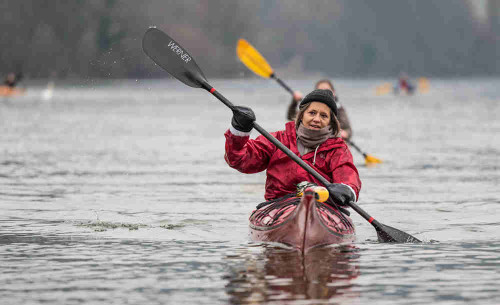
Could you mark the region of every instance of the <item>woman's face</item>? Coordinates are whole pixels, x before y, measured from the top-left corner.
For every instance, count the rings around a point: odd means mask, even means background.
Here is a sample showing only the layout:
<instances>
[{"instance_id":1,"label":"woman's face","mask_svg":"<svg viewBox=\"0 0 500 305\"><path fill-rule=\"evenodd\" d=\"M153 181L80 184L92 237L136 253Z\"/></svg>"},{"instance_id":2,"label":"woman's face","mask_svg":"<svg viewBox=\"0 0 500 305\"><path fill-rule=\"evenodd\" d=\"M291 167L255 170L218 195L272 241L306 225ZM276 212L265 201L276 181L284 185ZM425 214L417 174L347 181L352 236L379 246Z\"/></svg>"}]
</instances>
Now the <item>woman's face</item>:
<instances>
[{"instance_id":1,"label":"woman's face","mask_svg":"<svg viewBox=\"0 0 500 305\"><path fill-rule=\"evenodd\" d=\"M316 89L328 90L332 91L335 96L335 92L330 86L327 82L321 82L323 83L319 83L316 87Z\"/></svg>"},{"instance_id":2,"label":"woman's face","mask_svg":"<svg viewBox=\"0 0 500 305\"><path fill-rule=\"evenodd\" d=\"M314 130L318 130L324 128L330 123L331 117L330 115L331 111L329 107L326 104L318 102L311 102L307 109L306 109L302 118L302 123L306 128Z\"/></svg>"}]
</instances>

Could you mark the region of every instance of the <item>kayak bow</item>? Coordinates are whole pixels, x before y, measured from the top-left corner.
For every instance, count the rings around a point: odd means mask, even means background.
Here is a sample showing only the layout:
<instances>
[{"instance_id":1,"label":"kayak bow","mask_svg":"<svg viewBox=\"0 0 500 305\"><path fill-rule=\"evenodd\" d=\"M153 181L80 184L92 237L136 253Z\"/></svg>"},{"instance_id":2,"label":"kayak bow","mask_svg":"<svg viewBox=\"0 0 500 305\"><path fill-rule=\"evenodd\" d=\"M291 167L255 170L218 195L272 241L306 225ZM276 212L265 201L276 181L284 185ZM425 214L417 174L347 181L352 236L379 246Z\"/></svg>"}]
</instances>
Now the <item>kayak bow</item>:
<instances>
[{"instance_id":1,"label":"kayak bow","mask_svg":"<svg viewBox=\"0 0 500 305\"><path fill-rule=\"evenodd\" d=\"M292 197L269 204L255 210L250 217L249 221L251 239L254 241L271 242L275 242L287 245L305 254L310 250L317 247L338 244L351 243L355 238L355 230L352 220L337 209L329 205L316 200L316 194L314 188L310 187L306 189L302 198L296 197Z\"/></svg>"},{"instance_id":2,"label":"kayak bow","mask_svg":"<svg viewBox=\"0 0 500 305\"><path fill-rule=\"evenodd\" d=\"M0 96L13 96L20 95L24 93L24 89L10 88L12 87L4 86L0 86Z\"/></svg>"}]
</instances>

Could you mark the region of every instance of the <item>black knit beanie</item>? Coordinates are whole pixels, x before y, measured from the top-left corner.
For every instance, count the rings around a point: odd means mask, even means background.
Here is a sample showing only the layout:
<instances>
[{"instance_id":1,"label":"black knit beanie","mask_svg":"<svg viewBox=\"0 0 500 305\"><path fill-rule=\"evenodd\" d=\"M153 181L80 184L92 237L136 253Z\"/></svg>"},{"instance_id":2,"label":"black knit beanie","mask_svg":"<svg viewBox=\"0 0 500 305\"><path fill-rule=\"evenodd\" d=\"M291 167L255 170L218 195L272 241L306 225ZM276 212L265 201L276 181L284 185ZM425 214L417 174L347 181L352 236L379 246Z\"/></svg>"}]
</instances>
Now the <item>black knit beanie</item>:
<instances>
[{"instance_id":1,"label":"black knit beanie","mask_svg":"<svg viewBox=\"0 0 500 305\"><path fill-rule=\"evenodd\" d=\"M326 104L332 111L335 115L336 117L338 113L337 108L335 101L335 99L331 90L315 89L304 97L304 99L300 102L299 107L302 107L302 105L312 102L318 102Z\"/></svg>"}]
</instances>

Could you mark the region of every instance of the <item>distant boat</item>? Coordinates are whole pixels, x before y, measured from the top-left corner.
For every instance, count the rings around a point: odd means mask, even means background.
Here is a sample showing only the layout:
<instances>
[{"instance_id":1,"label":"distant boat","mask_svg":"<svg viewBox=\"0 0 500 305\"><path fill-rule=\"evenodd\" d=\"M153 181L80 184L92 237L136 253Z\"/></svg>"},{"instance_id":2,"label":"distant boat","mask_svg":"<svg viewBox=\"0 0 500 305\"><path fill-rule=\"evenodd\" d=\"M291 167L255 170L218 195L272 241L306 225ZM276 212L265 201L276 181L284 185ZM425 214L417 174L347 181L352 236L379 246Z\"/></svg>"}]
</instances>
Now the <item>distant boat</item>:
<instances>
[{"instance_id":1,"label":"distant boat","mask_svg":"<svg viewBox=\"0 0 500 305\"><path fill-rule=\"evenodd\" d=\"M9 97L7 96L12 96L21 95L25 93L26 89L22 89L14 88L7 86L0 86L0 96Z\"/></svg>"},{"instance_id":2,"label":"distant boat","mask_svg":"<svg viewBox=\"0 0 500 305\"><path fill-rule=\"evenodd\" d=\"M397 85L393 86L391 83L387 82L380 85L375 88L375 92L377 96L385 95L390 93L399 94L410 95L418 92L419 93L427 93L429 90L429 81L428 79L424 77L420 77L417 81L417 86L416 90L409 91L399 87L399 85Z\"/></svg>"}]
</instances>

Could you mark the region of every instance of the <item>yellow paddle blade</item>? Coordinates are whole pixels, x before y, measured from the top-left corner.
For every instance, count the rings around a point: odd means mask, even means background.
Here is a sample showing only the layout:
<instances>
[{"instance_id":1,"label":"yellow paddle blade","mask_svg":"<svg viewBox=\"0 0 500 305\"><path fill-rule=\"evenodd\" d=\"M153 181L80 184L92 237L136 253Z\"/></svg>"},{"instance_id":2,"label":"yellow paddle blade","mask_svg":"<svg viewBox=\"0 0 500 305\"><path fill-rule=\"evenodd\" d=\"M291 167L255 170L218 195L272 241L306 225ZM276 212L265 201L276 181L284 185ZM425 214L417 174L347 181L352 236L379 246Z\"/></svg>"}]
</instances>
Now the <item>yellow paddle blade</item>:
<instances>
[{"instance_id":1,"label":"yellow paddle blade","mask_svg":"<svg viewBox=\"0 0 500 305\"><path fill-rule=\"evenodd\" d=\"M365 162L368 166L368 164L381 163L382 163L382 160L379 159L375 157L370 155L366 155L365 160Z\"/></svg>"},{"instance_id":2,"label":"yellow paddle blade","mask_svg":"<svg viewBox=\"0 0 500 305\"><path fill-rule=\"evenodd\" d=\"M237 55L241 62L247 66L251 71L260 76L265 78L269 78L273 74L273 70L262 55L250 44L244 39L239 39L237 46Z\"/></svg>"},{"instance_id":3,"label":"yellow paddle blade","mask_svg":"<svg viewBox=\"0 0 500 305\"><path fill-rule=\"evenodd\" d=\"M379 95L384 95L392 92L393 91L392 84L387 82L388 83L385 83L376 87L376 95L381 96Z\"/></svg>"},{"instance_id":4,"label":"yellow paddle blade","mask_svg":"<svg viewBox=\"0 0 500 305\"><path fill-rule=\"evenodd\" d=\"M429 88L429 83L428 79L424 77L420 77L418 80L418 88L419 92L425 93L428 92Z\"/></svg>"}]
</instances>

